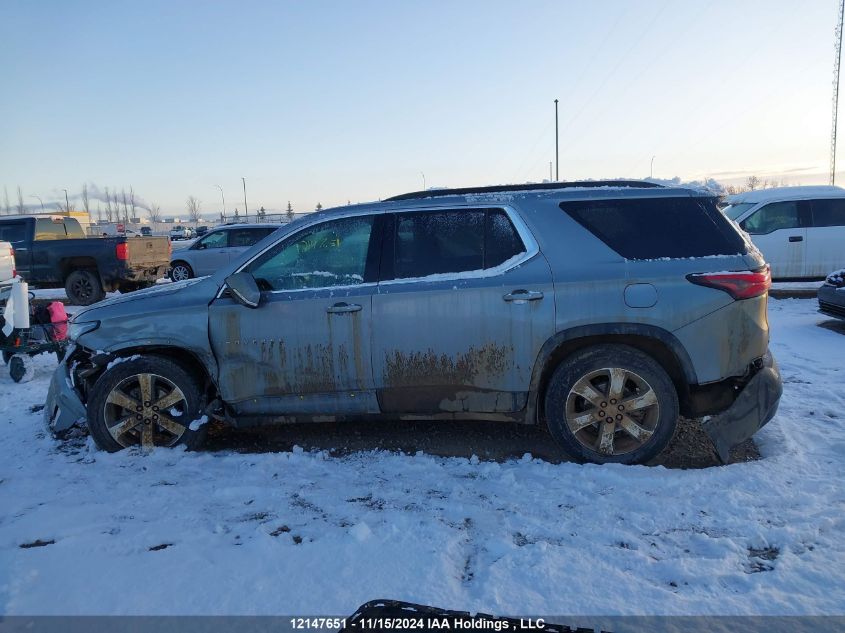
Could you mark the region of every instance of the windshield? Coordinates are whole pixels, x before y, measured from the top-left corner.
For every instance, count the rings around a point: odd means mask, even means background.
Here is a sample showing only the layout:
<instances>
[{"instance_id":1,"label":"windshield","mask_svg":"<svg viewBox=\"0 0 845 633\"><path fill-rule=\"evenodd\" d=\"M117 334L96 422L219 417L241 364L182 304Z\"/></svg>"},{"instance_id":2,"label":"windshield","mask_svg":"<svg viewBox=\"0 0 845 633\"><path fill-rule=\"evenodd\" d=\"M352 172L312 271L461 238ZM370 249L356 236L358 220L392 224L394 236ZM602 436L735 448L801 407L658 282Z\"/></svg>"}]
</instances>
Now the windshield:
<instances>
[{"instance_id":1,"label":"windshield","mask_svg":"<svg viewBox=\"0 0 845 633\"><path fill-rule=\"evenodd\" d=\"M740 217L748 210L757 203L738 203L740 204L730 205L723 209L723 213L732 220L736 221Z\"/></svg>"}]
</instances>

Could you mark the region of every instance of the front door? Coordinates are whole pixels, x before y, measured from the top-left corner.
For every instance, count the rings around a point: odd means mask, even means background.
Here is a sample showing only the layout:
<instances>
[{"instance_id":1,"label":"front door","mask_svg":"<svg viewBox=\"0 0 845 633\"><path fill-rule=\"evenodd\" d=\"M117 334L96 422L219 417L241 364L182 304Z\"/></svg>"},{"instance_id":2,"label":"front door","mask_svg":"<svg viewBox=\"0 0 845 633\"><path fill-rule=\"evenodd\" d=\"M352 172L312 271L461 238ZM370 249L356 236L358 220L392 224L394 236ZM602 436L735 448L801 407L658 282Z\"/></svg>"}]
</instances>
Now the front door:
<instances>
[{"instance_id":1,"label":"front door","mask_svg":"<svg viewBox=\"0 0 845 633\"><path fill-rule=\"evenodd\" d=\"M198 240L190 248L194 253L191 262L195 277L204 276L212 274L229 263L229 230L217 230L209 233Z\"/></svg>"},{"instance_id":2,"label":"front door","mask_svg":"<svg viewBox=\"0 0 845 633\"><path fill-rule=\"evenodd\" d=\"M806 276L805 265L806 247L806 217L809 213L808 203L804 201L785 201L771 203L763 206L742 222L742 228L750 234L753 242L760 250L771 267L772 277L776 279L791 278L800 278Z\"/></svg>"},{"instance_id":3,"label":"front door","mask_svg":"<svg viewBox=\"0 0 845 633\"><path fill-rule=\"evenodd\" d=\"M375 383L382 412L403 414L511 413L525 408L532 370L541 346L554 332L554 297L550 268L526 228L518 231L513 219L503 209L461 209L405 212L390 215L386 222L379 291L373 298L373 350Z\"/></svg>"},{"instance_id":4,"label":"front door","mask_svg":"<svg viewBox=\"0 0 845 633\"><path fill-rule=\"evenodd\" d=\"M247 308L224 294L210 305L210 338L219 369L218 383L222 397L237 413L245 415L348 414L377 412L371 364L372 295L376 287L380 230L376 216L361 216L328 221L306 228L270 247L242 269L253 275L263 292L259 308Z\"/></svg>"}]
</instances>

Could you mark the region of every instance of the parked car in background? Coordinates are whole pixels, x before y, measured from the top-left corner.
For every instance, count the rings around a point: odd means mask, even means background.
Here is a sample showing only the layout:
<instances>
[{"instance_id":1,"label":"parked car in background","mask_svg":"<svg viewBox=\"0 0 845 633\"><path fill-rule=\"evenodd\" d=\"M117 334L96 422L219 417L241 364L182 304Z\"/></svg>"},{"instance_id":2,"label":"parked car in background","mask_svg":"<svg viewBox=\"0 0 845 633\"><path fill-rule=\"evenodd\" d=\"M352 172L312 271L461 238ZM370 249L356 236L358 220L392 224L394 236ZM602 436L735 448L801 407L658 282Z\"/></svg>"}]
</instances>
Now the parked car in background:
<instances>
[{"instance_id":1,"label":"parked car in background","mask_svg":"<svg viewBox=\"0 0 845 633\"><path fill-rule=\"evenodd\" d=\"M172 255L170 274L171 280L178 281L211 274L235 259L252 246L278 229L281 224L234 224L220 227L198 239L189 247L175 251Z\"/></svg>"},{"instance_id":2,"label":"parked car in background","mask_svg":"<svg viewBox=\"0 0 845 633\"><path fill-rule=\"evenodd\" d=\"M192 235L192 231L190 227L182 225L178 225L171 228L170 233L170 240L180 240L191 239Z\"/></svg>"},{"instance_id":3,"label":"parked car in background","mask_svg":"<svg viewBox=\"0 0 845 633\"><path fill-rule=\"evenodd\" d=\"M88 305L102 299L109 290L131 291L152 284L166 272L170 257L169 240L165 237L115 237L87 238L77 220L70 216L0 216L0 240L10 242L14 248L17 268L21 277L31 285L41 287L64 287L69 298L77 304Z\"/></svg>"},{"instance_id":4,"label":"parked car in background","mask_svg":"<svg viewBox=\"0 0 845 633\"><path fill-rule=\"evenodd\" d=\"M201 237L207 233L209 229L208 226L197 226L195 232L194 232L197 237Z\"/></svg>"},{"instance_id":5,"label":"parked car in background","mask_svg":"<svg viewBox=\"0 0 845 633\"><path fill-rule=\"evenodd\" d=\"M16 271L14 253L12 246L9 242L0 241L0 283L13 279L16 275Z\"/></svg>"},{"instance_id":6,"label":"parked car in background","mask_svg":"<svg viewBox=\"0 0 845 633\"><path fill-rule=\"evenodd\" d=\"M545 425L566 452L583 461L641 463L657 455L672 438L679 416L710 417L702 423L723 460L731 446L751 436L775 414L782 390L780 375L768 349L767 295L771 280L763 257L718 209L716 198L691 189L666 188L643 182L595 181L419 192L372 203L313 213L287 224L209 276L109 300L77 314L69 328L76 345L54 374L44 411L46 423L57 433L84 419L97 446L112 452L130 446L198 446L212 418L237 426L295 421L374 419L493 420ZM228 240L249 225L207 234L202 240Z\"/></svg>"},{"instance_id":7,"label":"parked car in background","mask_svg":"<svg viewBox=\"0 0 845 633\"><path fill-rule=\"evenodd\" d=\"M845 189L829 186L803 187L786 187L757 190L727 197L729 205L724 211L728 217L737 222L749 235L771 266L774 280L824 279L829 271L845 266Z\"/></svg>"},{"instance_id":8,"label":"parked car in background","mask_svg":"<svg viewBox=\"0 0 845 633\"><path fill-rule=\"evenodd\" d=\"M833 272L828 275L824 283L818 291L819 311L824 314L845 320L845 269L841 269Z\"/></svg>"},{"instance_id":9,"label":"parked car in background","mask_svg":"<svg viewBox=\"0 0 845 633\"><path fill-rule=\"evenodd\" d=\"M151 227L147 226L144 226L140 228L140 235L147 237L152 236L152 231Z\"/></svg>"}]
</instances>

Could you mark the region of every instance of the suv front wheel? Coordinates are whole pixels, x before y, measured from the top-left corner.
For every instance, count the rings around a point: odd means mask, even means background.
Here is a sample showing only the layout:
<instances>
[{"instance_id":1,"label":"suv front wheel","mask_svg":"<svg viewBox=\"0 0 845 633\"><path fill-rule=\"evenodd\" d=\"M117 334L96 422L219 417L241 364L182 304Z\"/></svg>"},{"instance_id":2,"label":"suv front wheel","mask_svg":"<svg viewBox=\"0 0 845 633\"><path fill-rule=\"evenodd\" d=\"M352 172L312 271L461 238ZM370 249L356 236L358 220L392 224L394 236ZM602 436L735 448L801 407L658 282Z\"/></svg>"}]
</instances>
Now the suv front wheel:
<instances>
[{"instance_id":1,"label":"suv front wheel","mask_svg":"<svg viewBox=\"0 0 845 633\"><path fill-rule=\"evenodd\" d=\"M647 462L661 452L672 438L677 425L679 410L677 393L669 376L657 361L636 349L625 345L599 345L580 350L564 360L552 375L545 397L545 417L550 432L567 453L580 460L598 463L619 463L630 464Z\"/></svg>"},{"instance_id":2,"label":"suv front wheel","mask_svg":"<svg viewBox=\"0 0 845 633\"><path fill-rule=\"evenodd\" d=\"M195 377L180 364L166 358L155 356L144 356L118 360L99 377L92 388L87 410L89 430L98 447L109 452L115 452L131 446L140 446L145 449L183 445L190 449L196 448L203 442L207 428L207 418L203 414L205 402L201 386Z\"/></svg>"}]
</instances>

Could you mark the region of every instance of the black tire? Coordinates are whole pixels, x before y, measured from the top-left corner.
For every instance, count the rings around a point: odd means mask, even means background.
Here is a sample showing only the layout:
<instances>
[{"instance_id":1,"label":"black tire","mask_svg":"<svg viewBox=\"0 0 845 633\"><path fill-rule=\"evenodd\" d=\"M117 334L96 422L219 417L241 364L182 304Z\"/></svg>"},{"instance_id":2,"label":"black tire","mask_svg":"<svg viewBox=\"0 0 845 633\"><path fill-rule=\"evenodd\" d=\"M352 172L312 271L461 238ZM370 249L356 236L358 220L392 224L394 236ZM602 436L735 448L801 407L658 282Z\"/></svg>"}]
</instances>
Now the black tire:
<instances>
[{"instance_id":1,"label":"black tire","mask_svg":"<svg viewBox=\"0 0 845 633\"><path fill-rule=\"evenodd\" d=\"M87 408L88 429L98 448L110 452L116 452L134 444L140 444L144 425L149 424L155 437L155 446L185 446L191 450L198 448L203 442L207 433L208 424L203 423L195 430L190 429L190 423L203 417L206 404L201 385L197 377L181 364L170 359L151 355L118 363L101 375L92 387ZM110 395L121 385L131 383L141 374L154 374L160 385L167 380L180 390L185 399L179 403L180 412L174 414L172 407L166 410L171 422L178 421L183 429L183 434L175 440L165 428L155 423L146 423L146 416L153 416L152 410L148 408L134 415L124 415L132 409L124 409L108 401ZM110 429L118 426L112 418L130 419L134 416L138 419L137 426L129 430L117 440ZM148 401L153 405L160 392ZM156 409L161 415L166 412Z\"/></svg>"},{"instance_id":2,"label":"black tire","mask_svg":"<svg viewBox=\"0 0 845 633\"><path fill-rule=\"evenodd\" d=\"M173 262L168 275L172 281L181 281L192 278L194 277L194 273L190 265L186 262L180 260Z\"/></svg>"},{"instance_id":3,"label":"black tire","mask_svg":"<svg viewBox=\"0 0 845 633\"><path fill-rule=\"evenodd\" d=\"M13 356L13 352L7 351L3 351L2 354L2 360L4 364L8 365L10 360Z\"/></svg>"},{"instance_id":4,"label":"black tire","mask_svg":"<svg viewBox=\"0 0 845 633\"><path fill-rule=\"evenodd\" d=\"M544 400L545 421L553 437L568 454L582 462L637 464L649 461L661 452L671 440L677 426L679 411L677 392L668 374L656 360L634 348L623 345L598 345L578 351L562 361L551 377ZM572 390L585 391L584 384L594 389L593 400L589 400ZM617 383L623 386L611 394L613 376L620 376ZM618 399L609 397L621 393Z\"/></svg>"},{"instance_id":5,"label":"black tire","mask_svg":"<svg viewBox=\"0 0 845 633\"><path fill-rule=\"evenodd\" d=\"M105 292L98 276L95 272L88 270L77 270L70 273L66 280L65 287L68 298L74 303L78 305L90 305L99 301L105 297Z\"/></svg>"},{"instance_id":6,"label":"black tire","mask_svg":"<svg viewBox=\"0 0 845 633\"><path fill-rule=\"evenodd\" d=\"M9 361L9 372L10 376L15 383L26 382L32 379L34 375L34 371L31 357L21 354L14 354Z\"/></svg>"}]
</instances>

